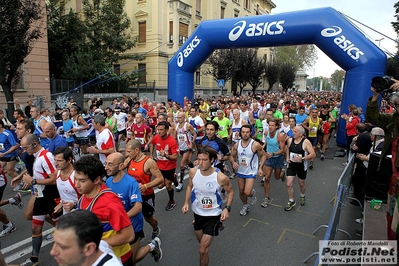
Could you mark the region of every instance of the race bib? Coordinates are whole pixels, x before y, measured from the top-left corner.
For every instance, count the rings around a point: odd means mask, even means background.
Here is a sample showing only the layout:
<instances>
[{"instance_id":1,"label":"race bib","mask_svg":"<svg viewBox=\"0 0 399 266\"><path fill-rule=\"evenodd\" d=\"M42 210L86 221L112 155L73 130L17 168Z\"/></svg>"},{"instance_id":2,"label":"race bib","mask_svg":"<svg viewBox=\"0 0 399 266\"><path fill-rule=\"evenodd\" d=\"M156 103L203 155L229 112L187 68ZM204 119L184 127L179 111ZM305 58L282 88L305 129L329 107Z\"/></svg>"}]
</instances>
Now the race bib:
<instances>
[{"instance_id":1,"label":"race bib","mask_svg":"<svg viewBox=\"0 0 399 266\"><path fill-rule=\"evenodd\" d=\"M151 118L149 118L148 121L151 125L153 123L153 119Z\"/></svg>"},{"instance_id":2,"label":"race bib","mask_svg":"<svg viewBox=\"0 0 399 266\"><path fill-rule=\"evenodd\" d=\"M212 209L213 205L213 204L217 202L216 197L216 195L212 196L203 196L200 201L201 203L202 210L203 209Z\"/></svg>"},{"instance_id":3,"label":"race bib","mask_svg":"<svg viewBox=\"0 0 399 266\"><path fill-rule=\"evenodd\" d=\"M161 157L160 151L156 150L157 158L159 160L168 160L166 157L162 156Z\"/></svg>"},{"instance_id":4,"label":"race bib","mask_svg":"<svg viewBox=\"0 0 399 266\"><path fill-rule=\"evenodd\" d=\"M249 165L250 159L246 157L239 157L238 160L239 160L239 164L242 166L247 167Z\"/></svg>"},{"instance_id":5,"label":"race bib","mask_svg":"<svg viewBox=\"0 0 399 266\"><path fill-rule=\"evenodd\" d=\"M240 133L238 132L234 132L233 137L233 138L237 140L240 139Z\"/></svg>"},{"instance_id":6,"label":"race bib","mask_svg":"<svg viewBox=\"0 0 399 266\"><path fill-rule=\"evenodd\" d=\"M4 150L5 148L3 143L0 143L0 150Z\"/></svg>"},{"instance_id":7,"label":"race bib","mask_svg":"<svg viewBox=\"0 0 399 266\"><path fill-rule=\"evenodd\" d=\"M178 142L187 142L187 138L186 134L178 134Z\"/></svg>"},{"instance_id":8,"label":"race bib","mask_svg":"<svg viewBox=\"0 0 399 266\"><path fill-rule=\"evenodd\" d=\"M144 138L136 138L136 141L137 139L140 143L141 144L146 144L144 142Z\"/></svg>"},{"instance_id":9,"label":"race bib","mask_svg":"<svg viewBox=\"0 0 399 266\"><path fill-rule=\"evenodd\" d=\"M312 127L310 131L310 132L314 133L318 130L317 129L316 127Z\"/></svg>"},{"instance_id":10,"label":"race bib","mask_svg":"<svg viewBox=\"0 0 399 266\"><path fill-rule=\"evenodd\" d=\"M37 198L42 198L43 196L43 192L42 185L40 185L36 184L35 186L34 184L31 190L32 190L32 195L36 197Z\"/></svg>"},{"instance_id":11,"label":"race bib","mask_svg":"<svg viewBox=\"0 0 399 266\"><path fill-rule=\"evenodd\" d=\"M118 129L120 129L124 126L121 124L119 124L117 125Z\"/></svg>"},{"instance_id":12,"label":"race bib","mask_svg":"<svg viewBox=\"0 0 399 266\"><path fill-rule=\"evenodd\" d=\"M215 116L213 117L217 116L217 112L212 112L212 116Z\"/></svg>"},{"instance_id":13,"label":"race bib","mask_svg":"<svg viewBox=\"0 0 399 266\"><path fill-rule=\"evenodd\" d=\"M302 159L302 155L300 154L295 153L291 152L290 153L290 157L289 157L292 162L293 160L293 159L297 157L301 157Z\"/></svg>"},{"instance_id":14,"label":"race bib","mask_svg":"<svg viewBox=\"0 0 399 266\"><path fill-rule=\"evenodd\" d=\"M130 139L132 135L132 132L131 131L127 131L127 135Z\"/></svg>"},{"instance_id":15,"label":"race bib","mask_svg":"<svg viewBox=\"0 0 399 266\"><path fill-rule=\"evenodd\" d=\"M219 126L219 131L224 131L224 126Z\"/></svg>"}]
</instances>

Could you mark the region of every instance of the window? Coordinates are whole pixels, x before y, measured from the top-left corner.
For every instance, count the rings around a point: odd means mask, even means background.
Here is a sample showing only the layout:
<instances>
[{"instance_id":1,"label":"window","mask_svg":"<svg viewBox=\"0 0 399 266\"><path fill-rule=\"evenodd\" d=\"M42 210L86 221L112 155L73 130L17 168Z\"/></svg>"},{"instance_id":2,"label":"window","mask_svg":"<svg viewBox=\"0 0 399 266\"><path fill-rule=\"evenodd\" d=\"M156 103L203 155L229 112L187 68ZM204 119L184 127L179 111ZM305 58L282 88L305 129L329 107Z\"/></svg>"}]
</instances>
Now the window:
<instances>
[{"instance_id":1,"label":"window","mask_svg":"<svg viewBox=\"0 0 399 266\"><path fill-rule=\"evenodd\" d=\"M201 0L196 0L196 15L201 15Z\"/></svg>"},{"instance_id":2,"label":"window","mask_svg":"<svg viewBox=\"0 0 399 266\"><path fill-rule=\"evenodd\" d=\"M138 65L138 76L139 74L138 82L141 83L145 83L146 81L146 64L141 63L139 64Z\"/></svg>"},{"instance_id":3,"label":"window","mask_svg":"<svg viewBox=\"0 0 399 266\"><path fill-rule=\"evenodd\" d=\"M225 7L221 7L221 17L219 18L223 19L224 17L225 11Z\"/></svg>"},{"instance_id":4,"label":"window","mask_svg":"<svg viewBox=\"0 0 399 266\"><path fill-rule=\"evenodd\" d=\"M249 9L249 0L244 0L245 3L244 6L246 9Z\"/></svg>"},{"instance_id":5,"label":"window","mask_svg":"<svg viewBox=\"0 0 399 266\"><path fill-rule=\"evenodd\" d=\"M169 43L173 43L173 21L170 21L169 24Z\"/></svg>"},{"instance_id":6,"label":"window","mask_svg":"<svg viewBox=\"0 0 399 266\"><path fill-rule=\"evenodd\" d=\"M139 43L145 43L146 41L146 22L139 22Z\"/></svg>"},{"instance_id":7,"label":"window","mask_svg":"<svg viewBox=\"0 0 399 266\"><path fill-rule=\"evenodd\" d=\"M187 40L188 36L188 25L183 23L179 22L179 44L182 44Z\"/></svg>"},{"instance_id":8,"label":"window","mask_svg":"<svg viewBox=\"0 0 399 266\"><path fill-rule=\"evenodd\" d=\"M201 75L200 74L200 70L197 70L195 74L195 85L198 85L202 84L200 83L200 79Z\"/></svg>"}]
</instances>

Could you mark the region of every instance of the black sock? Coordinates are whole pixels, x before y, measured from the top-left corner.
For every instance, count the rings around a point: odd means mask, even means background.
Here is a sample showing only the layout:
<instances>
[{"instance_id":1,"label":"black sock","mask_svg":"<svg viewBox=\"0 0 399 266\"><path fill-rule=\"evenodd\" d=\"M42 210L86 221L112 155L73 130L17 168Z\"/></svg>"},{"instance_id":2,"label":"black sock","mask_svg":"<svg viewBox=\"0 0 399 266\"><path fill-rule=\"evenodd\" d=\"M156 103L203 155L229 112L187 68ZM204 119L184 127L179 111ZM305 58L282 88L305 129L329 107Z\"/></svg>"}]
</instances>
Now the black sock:
<instances>
[{"instance_id":1,"label":"black sock","mask_svg":"<svg viewBox=\"0 0 399 266\"><path fill-rule=\"evenodd\" d=\"M38 257L39 255L42 242L42 235L38 236L32 237L32 255L34 259L36 257L38 261ZM31 259L33 262L32 258L31 256Z\"/></svg>"},{"instance_id":2,"label":"black sock","mask_svg":"<svg viewBox=\"0 0 399 266\"><path fill-rule=\"evenodd\" d=\"M194 166L192 162L191 162L188 164L190 168L193 168Z\"/></svg>"},{"instance_id":3,"label":"black sock","mask_svg":"<svg viewBox=\"0 0 399 266\"><path fill-rule=\"evenodd\" d=\"M171 201L175 200L174 199L174 192L173 187L172 189L168 191L169 199Z\"/></svg>"}]
</instances>

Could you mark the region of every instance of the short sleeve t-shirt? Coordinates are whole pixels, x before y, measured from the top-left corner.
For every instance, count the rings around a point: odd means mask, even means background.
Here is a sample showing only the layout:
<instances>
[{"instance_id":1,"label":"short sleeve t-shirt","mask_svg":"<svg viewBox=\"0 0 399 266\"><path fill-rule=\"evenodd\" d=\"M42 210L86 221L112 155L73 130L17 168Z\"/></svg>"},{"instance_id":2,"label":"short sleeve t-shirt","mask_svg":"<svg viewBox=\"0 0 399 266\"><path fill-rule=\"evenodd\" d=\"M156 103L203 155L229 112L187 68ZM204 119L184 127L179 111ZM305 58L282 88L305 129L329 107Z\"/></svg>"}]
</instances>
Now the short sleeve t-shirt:
<instances>
[{"instance_id":1,"label":"short sleeve t-shirt","mask_svg":"<svg viewBox=\"0 0 399 266\"><path fill-rule=\"evenodd\" d=\"M113 148L115 153L115 144L113 135L110 130L106 128L102 132L98 134L97 139L96 147L101 150L106 150L110 148ZM103 154L99 154L99 159L103 162L101 163L105 164L106 157L107 156Z\"/></svg>"},{"instance_id":2,"label":"short sleeve t-shirt","mask_svg":"<svg viewBox=\"0 0 399 266\"><path fill-rule=\"evenodd\" d=\"M160 150L165 150L165 153L169 155L169 156L175 154L179 153L178 145L176 141L173 137L169 136L165 139L162 139L159 135L155 135L151 142L151 144L155 146L156 147L157 161L158 168L161 170L171 170L177 168L177 162L172 160L167 159L167 158L160 155Z\"/></svg>"}]
</instances>

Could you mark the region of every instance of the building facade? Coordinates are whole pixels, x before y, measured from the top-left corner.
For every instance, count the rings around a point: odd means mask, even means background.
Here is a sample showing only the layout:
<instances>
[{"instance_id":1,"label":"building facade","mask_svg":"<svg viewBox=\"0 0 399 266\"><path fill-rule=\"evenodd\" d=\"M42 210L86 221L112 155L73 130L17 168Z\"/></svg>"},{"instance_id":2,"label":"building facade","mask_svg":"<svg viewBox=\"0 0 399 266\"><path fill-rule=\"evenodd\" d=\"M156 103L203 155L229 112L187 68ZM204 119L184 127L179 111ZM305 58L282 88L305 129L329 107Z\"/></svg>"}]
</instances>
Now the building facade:
<instances>
[{"instance_id":1,"label":"building facade","mask_svg":"<svg viewBox=\"0 0 399 266\"><path fill-rule=\"evenodd\" d=\"M166 100L167 96L168 61L184 43L202 21L206 20L248 16L270 14L272 9L277 6L270 0L151 0L126 0L125 6L125 10L131 21L132 34L137 36L138 40L136 47L126 53L131 53L145 55L145 60L139 62L135 61L131 61L119 62L122 71L128 72L135 70L144 72L139 81L142 84L155 84L155 89L156 93L155 98L161 100ZM205 63L195 72L195 89L205 94L212 95L217 95L220 91L216 81L210 76L202 74L210 66ZM80 12L82 8L82 0L71 0L67 3L66 10L71 8ZM259 56L267 60L272 60L271 52L269 48L259 48ZM229 88L231 84L227 83L224 88Z\"/></svg>"}]
</instances>

